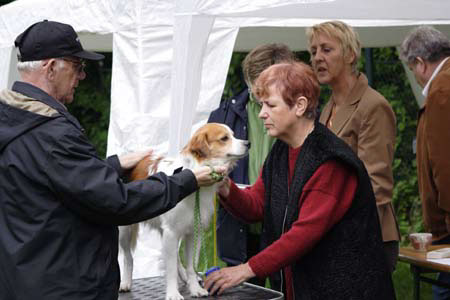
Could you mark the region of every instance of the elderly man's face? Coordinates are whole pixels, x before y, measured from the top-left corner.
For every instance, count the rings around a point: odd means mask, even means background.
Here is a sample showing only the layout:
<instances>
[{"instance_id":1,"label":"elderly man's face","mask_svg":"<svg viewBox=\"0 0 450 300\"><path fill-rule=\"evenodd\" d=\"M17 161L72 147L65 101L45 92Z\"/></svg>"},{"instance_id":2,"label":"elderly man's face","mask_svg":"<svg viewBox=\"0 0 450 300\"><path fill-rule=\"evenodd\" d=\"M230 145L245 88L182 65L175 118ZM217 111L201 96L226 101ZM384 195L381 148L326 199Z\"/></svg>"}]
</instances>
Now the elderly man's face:
<instances>
[{"instance_id":1,"label":"elderly man's face","mask_svg":"<svg viewBox=\"0 0 450 300\"><path fill-rule=\"evenodd\" d=\"M69 57L67 58L59 58L60 64L58 71L55 82L55 93L54 97L60 102L64 104L69 104L73 102L75 90L78 85L80 80L83 80L86 76L84 69L84 62L78 58Z\"/></svg>"},{"instance_id":2,"label":"elderly man's face","mask_svg":"<svg viewBox=\"0 0 450 300\"><path fill-rule=\"evenodd\" d=\"M427 67L425 63L421 58L417 58L413 63L408 64L409 69L412 71L418 84L423 88L424 88L430 76L428 76L427 71Z\"/></svg>"}]
</instances>

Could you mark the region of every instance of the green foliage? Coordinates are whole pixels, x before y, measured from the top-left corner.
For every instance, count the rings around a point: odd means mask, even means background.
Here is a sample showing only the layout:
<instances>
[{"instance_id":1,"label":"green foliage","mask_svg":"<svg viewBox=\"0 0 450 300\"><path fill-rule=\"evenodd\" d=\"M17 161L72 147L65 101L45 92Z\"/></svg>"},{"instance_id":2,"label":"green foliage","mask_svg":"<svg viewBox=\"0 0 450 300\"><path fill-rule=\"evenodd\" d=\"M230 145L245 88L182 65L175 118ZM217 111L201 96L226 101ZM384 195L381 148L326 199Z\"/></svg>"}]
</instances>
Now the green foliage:
<instances>
[{"instance_id":1,"label":"green foliage","mask_svg":"<svg viewBox=\"0 0 450 300\"><path fill-rule=\"evenodd\" d=\"M412 274L410 270L410 265L402 262L399 262L393 275L394 287L395 287L396 297L399 300L414 299L413 294L413 279ZM431 300L432 296L431 285L427 283L422 282L420 286L420 295L419 299L424 300ZM431 274L424 274L425 277L435 278L436 272Z\"/></svg>"},{"instance_id":2,"label":"green foliage","mask_svg":"<svg viewBox=\"0 0 450 300\"><path fill-rule=\"evenodd\" d=\"M12 0L0 0L0 6L13 2Z\"/></svg>"},{"instance_id":3,"label":"green foliage","mask_svg":"<svg viewBox=\"0 0 450 300\"><path fill-rule=\"evenodd\" d=\"M225 85L222 97L223 100L230 99L234 95L238 93L246 86L245 83L242 72L242 68L241 63L245 57L246 53L239 52L235 52L232 56L228 72L228 76Z\"/></svg>"},{"instance_id":4,"label":"green foliage","mask_svg":"<svg viewBox=\"0 0 450 300\"><path fill-rule=\"evenodd\" d=\"M109 123L110 107L110 90L111 74L110 67L111 55L107 53L105 62L87 62L86 70L87 78L81 82L76 90L74 102L68 106L69 111L79 120L81 125L85 128L87 136L96 148L98 153L101 157L105 157L107 144L107 135Z\"/></svg>"}]
</instances>

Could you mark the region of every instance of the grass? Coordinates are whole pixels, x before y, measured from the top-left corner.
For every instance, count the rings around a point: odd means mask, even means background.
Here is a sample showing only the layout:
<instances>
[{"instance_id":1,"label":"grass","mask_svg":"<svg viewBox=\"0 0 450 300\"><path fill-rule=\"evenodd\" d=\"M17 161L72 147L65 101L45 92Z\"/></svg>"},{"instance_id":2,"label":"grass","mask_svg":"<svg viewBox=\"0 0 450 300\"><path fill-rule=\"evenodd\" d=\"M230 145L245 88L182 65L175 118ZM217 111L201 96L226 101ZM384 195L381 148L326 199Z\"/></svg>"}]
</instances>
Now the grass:
<instances>
[{"instance_id":1,"label":"grass","mask_svg":"<svg viewBox=\"0 0 450 300\"><path fill-rule=\"evenodd\" d=\"M394 289L395 287L396 295L398 300L402 300L413 299L413 279L409 264L398 261L396 270L393 275ZM420 300L431 300L432 298L431 285L425 282L421 282L420 291ZM427 274L426 276L432 277L434 278L437 274Z\"/></svg>"}]
</instances>

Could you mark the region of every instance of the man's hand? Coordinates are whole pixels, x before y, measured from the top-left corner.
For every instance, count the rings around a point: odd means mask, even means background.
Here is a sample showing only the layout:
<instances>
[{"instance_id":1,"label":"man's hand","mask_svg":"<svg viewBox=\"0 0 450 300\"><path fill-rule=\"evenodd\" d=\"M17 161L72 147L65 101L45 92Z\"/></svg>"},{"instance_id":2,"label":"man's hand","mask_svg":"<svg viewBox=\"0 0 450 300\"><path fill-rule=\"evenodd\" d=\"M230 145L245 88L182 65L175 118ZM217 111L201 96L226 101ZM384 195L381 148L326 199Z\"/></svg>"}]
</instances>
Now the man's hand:
<instances>
[{"instance_id":1,"label":"man's hand","mask_svg":"<svg viewBox=\"0 0 450 300\"><path fill-rule=\"evenodd\" d=\"M145 158L145 157L149 156L153 153L153 149L148 149L148 150L125 154L119 157L119 159L121 166L123 170L127 170L132 168L136 166L138 162Z\"/></svg>"},{"instance_id":2,"label":"man's hand","mask_svg":"<svg viewBox=\"0 0 450 300\"><path fill-rule=\"evenodd\" d=\"M448 234L449 232L450 234L450 213L446 213L445 217L445 221Z\"/></svg>"},{"instance_id":3,"label":"man's hand","mask_svg":"<svg viewBox=\"0 0 450 300\"><path fill-rule=\"evenodd\" d=\"M195 176L199 187L204 186L209 186L217 182L217 180L224 176L225 173L226 175L227 168L224 166L211 167L207 166L202 166L204 167L199 167L191 170Z\"/></svg>"},{"instance_id":4,"label":"man's hand","mask_svg":"<svg viewBox=\"0 0 450 300\"><path fill-rule=\"evenodd\" d=\"M247 263L236 266L224 268L219 270L212 273L207 276L204 284L204 288L209 291L210 295L217 293L219 295L223 293L227 289L235 286L255 276L253 271Z\"/></svg>"}]
</instances>

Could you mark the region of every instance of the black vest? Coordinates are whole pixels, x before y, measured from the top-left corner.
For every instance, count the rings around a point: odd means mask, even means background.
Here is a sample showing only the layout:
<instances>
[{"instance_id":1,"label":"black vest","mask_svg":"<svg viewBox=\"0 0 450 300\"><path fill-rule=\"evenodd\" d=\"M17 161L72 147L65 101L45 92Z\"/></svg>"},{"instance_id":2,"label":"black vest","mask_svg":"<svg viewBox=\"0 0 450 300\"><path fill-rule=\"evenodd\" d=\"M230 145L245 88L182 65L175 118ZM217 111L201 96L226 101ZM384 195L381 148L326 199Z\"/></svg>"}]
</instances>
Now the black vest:
<instances>
[{"instance_id":1,"label":"black vest","mask_svg":"<svg viewBox=\"0 0 450 300\"><path fill-rule=\"evenodd\" d=\"M304 185L322 164L330 160L337 160L353 168L357 174L358 184L356 194L350 207L341 220L330 229L314 247L314 248L292 265L294 294L296 300L313 299L321 300L332 299L395 299L395 294L383 249L380 226L372 187L365 167L348 145L317 121L314 130L306 139L301 149L295 165L294 176L289 188L288 183L288 145L280 141L275 143L264 165L263 176L265 187L265 199L263 237L263 248L280 238L282 233L288 231L297 219L302 205L299 201ZM279 283L280 273L272 275L272 287L281 290ZM319 197L316 201L322 201Z\"/></svg>"}]
</instances>

